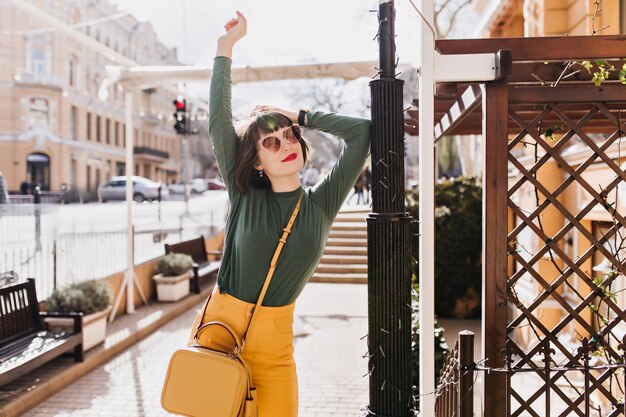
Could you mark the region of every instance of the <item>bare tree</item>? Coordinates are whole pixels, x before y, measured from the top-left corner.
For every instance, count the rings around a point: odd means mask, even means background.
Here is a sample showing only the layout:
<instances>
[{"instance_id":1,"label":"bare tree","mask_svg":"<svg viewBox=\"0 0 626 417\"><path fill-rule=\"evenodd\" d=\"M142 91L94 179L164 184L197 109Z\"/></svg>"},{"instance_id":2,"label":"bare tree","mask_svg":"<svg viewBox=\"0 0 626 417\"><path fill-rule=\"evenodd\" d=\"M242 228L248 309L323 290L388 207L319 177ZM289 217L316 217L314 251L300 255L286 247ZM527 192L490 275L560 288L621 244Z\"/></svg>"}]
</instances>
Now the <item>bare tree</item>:
<instances>
[{"instance_id":1,"label":"bare tree","mask_svg":"<svg viewBox=\"0 0 626 417\"><path fill-rule=\"evenodd\" d=\"M310 82L308 89L304 89L300 100L308 104L313 108L334 113L340 113L345 106L345 93L347 81L342 79L328 80L317 79Z\"/></svg>"},{"instance_id":2,"label":"bare tree","mask_svg":"<svg viewBox=\"0 0 626 417\"><path fill-rule=\"evenodd\" d=\"M438 0L435 2L434 15L435 13L434 28L439 39L448 37L454 28L460 12L467 6L471 4L472 0Z\"/></svg>"}]
</instances>

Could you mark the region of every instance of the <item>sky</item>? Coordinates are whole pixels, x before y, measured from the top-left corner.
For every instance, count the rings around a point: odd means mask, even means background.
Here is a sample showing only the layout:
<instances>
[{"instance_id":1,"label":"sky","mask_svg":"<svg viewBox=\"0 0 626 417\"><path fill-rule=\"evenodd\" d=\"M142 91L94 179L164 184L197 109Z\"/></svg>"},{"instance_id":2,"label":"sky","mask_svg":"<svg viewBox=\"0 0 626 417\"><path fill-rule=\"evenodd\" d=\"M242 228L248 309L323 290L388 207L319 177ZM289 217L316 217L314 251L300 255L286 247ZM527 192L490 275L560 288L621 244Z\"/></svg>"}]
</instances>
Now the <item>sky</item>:
<instances>
[{"instance_id":1,"label":"sky","mask_svg":"<svg viewBox=\"0 0 626 417\"><path fill-rule=\"evenodd\" d=\"M179 60L185 64L210 66L215 53L217 38L224 32L223 24L239 10L248 18L248 34L234 47L233 66L254 66L287 65L328 62L369 61L378 61L378 44L376 40L378 0L261 0L109 0L123 10L127 10L137 17L149 20L162 43L170 47L177 47ZM299 103L314 83L310 81L281 81L276 82L235 85L233 89L233 103L235 115L246 113L256 104L264 103L294 109L307 106ZM419 17L407 0L397 0L396 5L397 57L403 62L417 64L418 50ZM368 79L360 79L347 84L346 101L356 107L347 106L347 111L363 110L360 97L369 93ZM186 88L189 93L199 96L205 95L207 84L189 84Z\"/></svg>"}]
</instances>

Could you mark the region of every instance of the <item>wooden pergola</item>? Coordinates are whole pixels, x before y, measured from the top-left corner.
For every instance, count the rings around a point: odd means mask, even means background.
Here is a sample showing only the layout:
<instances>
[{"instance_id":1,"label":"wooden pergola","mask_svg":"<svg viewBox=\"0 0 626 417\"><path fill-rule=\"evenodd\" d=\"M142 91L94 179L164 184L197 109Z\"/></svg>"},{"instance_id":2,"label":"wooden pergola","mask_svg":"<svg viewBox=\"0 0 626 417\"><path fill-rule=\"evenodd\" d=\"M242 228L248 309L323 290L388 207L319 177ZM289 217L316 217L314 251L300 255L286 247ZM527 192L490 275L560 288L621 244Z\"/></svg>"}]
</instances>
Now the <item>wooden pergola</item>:
<instances>
[{"instance_id":1,"label":"wooden pergola","mask_svg":"<svg viewBox=\"0 0 626 417\"><path fill-rule=\"evenodd\" d=\"M568 87L577 87L577 95L585 95L590 102L599 97L604 98L611 93L605 88L619 83L615 74L598 89L593 85L592 76L587 70L575 64L566 74L579 70L574 76L564 77L563 71L568 61L605 60L620 70L625 62L626 36L581 36L576 37L519 38L503 38L460 40L436 40L436 49L443 54L463 54L496 53L503 50L511 51L512 58L511 67L501 69L501 73L507 75L501 80L509 86L509 99L511 103L532 101L534 97L541 96L548 88L555 89L553 98L567 97ZM438 83L435 87L435 136L482 134L482 92L478 83ZM418 102L416 98L405 120L407 134L418 135L419 117ZM599 128L601 132L612 127L600 117L594 117L589 125ZM580 105L573 104L566 107L568 114L574 116L582 111ZM557 87L550 86L558 80ZM509 124L513 126L515 122L510 119Z\"/></svg>"},{"instance_id":2,"label":"wooden pergola","mask_svg":"<svg viewBox=\"0 0 626 417\"><path fill-rule=\"evenodd\" d=\"M597 289L610 287L618 274L626 274L626 262L608 251L605 243L625 230L626 219L606 200L626 178L614 153L626 130L621 114L626 110L626 87L618 78L626 57L626 36L587 36L582 37L514 38L436 41L436 48L442 55L459 54L500 53L501 80L479 83L439 83L435 85L435 141L446 135L483 135L483 230L482 357L494 372L484 373L483 403L485 416L492 417L527 415L588 415L597 403L608 404L607 415L624 415L624 405L619 399L625 389L622 376L619 384L611 384L618 374L616 369L586 373L583 390L567 387L567 371L542 368L542 385L534 389L514 385L514 376L537 366L538 355L553 351L563 359L562 366L580 369L587 367L593 350L601 346L609 363L623 361L623 356L616 347L616 327L626 322L625 309ZM599 238L591 234L581 220L598 207L604 208L614 223L605 235ZM610 261L616 273L594 283L588 267L596 251ZM592 342L573 353L559 338L573 326L581 327ZM585 171L600 164L616 176L600 187L585 180ZM590 195L591 201L572 208L560 202L571 185ZM555 325L543 323L539 318L546 302L566 311ZM572 257L563 249L572 230L590 243ZM405 132L418 135L419 103L415 100L405 119ZM584 314L598 303L605 305L608 312L603 325L592 325ZM573 143L589 151L583 162L571 164L562 155ZM543 183L539 173L548 163L556 164L564 174L549 185ZM518 194L523 187L534 189L538 200L532 209L520 207ZM522 232L533 235L538 243L533 253L522 253L518 239ZM525 279L538 289L533 299L523 300L515 289ZM530 326L537 331L530 343L521 343L514 335L520 326ZM569 300L562 295L575 279L592 289L587 293L578 290ZM594 85L593 74L599 66L615 68L599 86ZM548 209L564 220L553 229L541 225ZM531 156L520 148L529 144L538 150ZM546 259L554 264L551 273L544 267ZM583 64L586 60L594 66L590 72Z\"/></svg>"}]
</instances>

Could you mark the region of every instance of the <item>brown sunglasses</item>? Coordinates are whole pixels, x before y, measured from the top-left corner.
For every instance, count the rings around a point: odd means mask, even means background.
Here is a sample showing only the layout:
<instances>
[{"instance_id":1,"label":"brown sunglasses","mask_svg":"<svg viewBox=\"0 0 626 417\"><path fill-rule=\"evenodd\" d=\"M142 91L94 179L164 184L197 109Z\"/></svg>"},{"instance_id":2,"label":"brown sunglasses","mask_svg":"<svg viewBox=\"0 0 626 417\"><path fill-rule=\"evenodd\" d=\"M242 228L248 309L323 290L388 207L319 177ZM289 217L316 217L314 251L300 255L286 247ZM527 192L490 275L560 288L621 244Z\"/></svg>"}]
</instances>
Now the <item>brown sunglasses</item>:
<instances>
[{"instance_id":1,"label":"brown sunglasses","mask_svg":"<svg viewBox=\"0 0 626 417\"><path fill-rule=\"evenodd\" d=\"M300 142L302 138L300 126L296 125L292 125L284 130L283 135L284 140L289 144L294 144ZM281 147L281 139L276 136L269 136L264 138L261 142L261 148L265 150L270 153L276 153L280 151Z\"/></svg>"}]
</instances>

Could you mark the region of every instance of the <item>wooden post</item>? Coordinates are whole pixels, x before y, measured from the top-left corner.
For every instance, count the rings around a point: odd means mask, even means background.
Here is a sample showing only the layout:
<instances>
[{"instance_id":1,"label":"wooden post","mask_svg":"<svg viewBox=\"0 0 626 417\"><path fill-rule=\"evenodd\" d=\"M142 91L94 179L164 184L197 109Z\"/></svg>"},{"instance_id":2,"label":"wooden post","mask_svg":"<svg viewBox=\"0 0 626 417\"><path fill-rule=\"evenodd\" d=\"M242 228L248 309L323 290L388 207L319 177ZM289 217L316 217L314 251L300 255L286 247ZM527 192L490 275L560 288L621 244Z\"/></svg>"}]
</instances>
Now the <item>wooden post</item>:
<instances>
[{"instance_id":1,"label":"wooden post","mask_svg":"<svg viewBox=\"0 0 626 417\"><path fill-rule=\"evenodd\" d=\"M473 417L473 396L474 372L473 368L474 362L474 333L467 330L459 332L459 376L458 397L459 417Z\"/></svg>"},{"instance_id":2,"label":"wooden post","mask_svg":"<svg viewBox=\"0 0 626 417\"><path fill-rule=\"evenodd\" d=\"M504 351L507 338L507 244L508 168L508 88L506 84L490 83L483 86L483 240L482 351L489 367L504 367ZM506 411L506 382L504 373L491 372L484 375L484 391L485 417L503 417Z\"/></svg>"}]
</instances>

